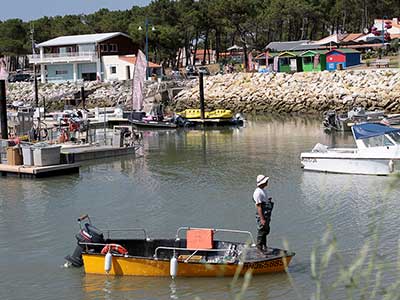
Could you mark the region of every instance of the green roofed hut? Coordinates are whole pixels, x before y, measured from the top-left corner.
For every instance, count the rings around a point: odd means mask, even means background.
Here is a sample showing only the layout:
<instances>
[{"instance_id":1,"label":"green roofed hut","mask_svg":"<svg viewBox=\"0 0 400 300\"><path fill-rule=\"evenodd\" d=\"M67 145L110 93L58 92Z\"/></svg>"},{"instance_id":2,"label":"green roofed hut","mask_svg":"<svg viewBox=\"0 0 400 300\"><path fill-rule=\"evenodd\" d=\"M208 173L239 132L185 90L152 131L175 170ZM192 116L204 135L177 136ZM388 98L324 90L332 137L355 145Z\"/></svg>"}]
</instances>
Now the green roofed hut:
<instances>
[{"instance_id":1,"label":"green roofed hut","mask_svg":"<svg viewBox=\"0 0 400 300\"><path fill-rule=\"evenodd\" d=\"M278 57L278 71L281 72L291 73L296 72L301 72L302 70L302 62L301 57L300 57L298 52L290 52L287 51L280 53Z\"/></svg>"},{"instance_id":2,"label":"green roofed hut","mask_svg":"<svg viewBox=\"0 0 400 300\"><path fill-rule=\"evenodd\" d=\"M326 69L326 54L330 51L322 50L309 50L300 54L302 65L302 70L305 72L318 71L322 71Z\"/></svg>"}]
</instances>

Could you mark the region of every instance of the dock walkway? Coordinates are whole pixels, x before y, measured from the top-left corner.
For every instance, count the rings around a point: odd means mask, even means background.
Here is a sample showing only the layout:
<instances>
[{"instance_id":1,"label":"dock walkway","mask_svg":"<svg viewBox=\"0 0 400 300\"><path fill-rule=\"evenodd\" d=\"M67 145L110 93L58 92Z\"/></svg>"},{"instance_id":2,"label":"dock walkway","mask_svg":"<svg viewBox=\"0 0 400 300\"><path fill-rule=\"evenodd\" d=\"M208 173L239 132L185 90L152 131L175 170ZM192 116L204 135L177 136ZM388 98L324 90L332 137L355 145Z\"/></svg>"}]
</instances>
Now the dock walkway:
<instances>
[{"instance_id":1,"label":"dock walkway","mask_svg":"<svg viewBox=\"0 0 400 300\"><path fill-rule=\"evenodd\" d=\"M11 165L4 164L0 164L0 173L2 176L13 175L20 177L38 178L47 177L58 175L63 175L75 173L79 173L80 164L66 164L46 166L41 167L35 166Z\"/></svg>"}]
</instances>

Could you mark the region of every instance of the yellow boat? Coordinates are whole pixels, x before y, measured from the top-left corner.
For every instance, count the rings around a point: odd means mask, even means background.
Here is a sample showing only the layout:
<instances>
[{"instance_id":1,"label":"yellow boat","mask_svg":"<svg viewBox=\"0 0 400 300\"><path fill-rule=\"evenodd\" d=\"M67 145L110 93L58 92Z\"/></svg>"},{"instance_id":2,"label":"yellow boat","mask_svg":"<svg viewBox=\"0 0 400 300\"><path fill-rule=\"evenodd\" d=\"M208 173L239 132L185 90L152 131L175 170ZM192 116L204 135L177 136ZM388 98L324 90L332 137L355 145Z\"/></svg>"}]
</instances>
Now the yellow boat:
<instances>
[{"instance_id":1,"label":"yellow boat","mask_svg":"<svg viewBox=\"0 0 400 300\"><path fill-rule=\"evenodd\" d=\"M86 273L93 274L148 276L196 277L233 276L237 271L243 274L250 269L255 274L273 273L285 271L295 253L275 248L269 248L266 252L258 250L254 244L254 240L251 233L246 231L222 229L197 228L181 227L177 231L174 239L150 239L144 229L114 230L109 230L107 239L103 237L103 233L91 224L89 217L86 215L78 219L82 230L77 234L78 244L72 256L65 257L69 264L78 267L83 265ZM110 232L142 231L145 236L141 239L110 239ZM225 232L240 235L247 235L250 243L228 241L224 240L215 240L214 235ZM180 236L185 230L186 238L181 240ZM89 223L82 224L83 219L89 219Z\"/></svg>"},{"instance_id":2,"label":"yellow boat","mask_svg":"<svg viewBox=\"0 0 400 300\"><path fill-rule=\"evenodd\" d=\"M205 112L205 118L208 119L228 119L233 118L233 112L230 110L220 109L218 109L213 111L207 112ZM187 119L197 119L201 118L201 110L199 109L187 109L183 111L176 114L178 114Z\"/></svg>"}]
</instances>

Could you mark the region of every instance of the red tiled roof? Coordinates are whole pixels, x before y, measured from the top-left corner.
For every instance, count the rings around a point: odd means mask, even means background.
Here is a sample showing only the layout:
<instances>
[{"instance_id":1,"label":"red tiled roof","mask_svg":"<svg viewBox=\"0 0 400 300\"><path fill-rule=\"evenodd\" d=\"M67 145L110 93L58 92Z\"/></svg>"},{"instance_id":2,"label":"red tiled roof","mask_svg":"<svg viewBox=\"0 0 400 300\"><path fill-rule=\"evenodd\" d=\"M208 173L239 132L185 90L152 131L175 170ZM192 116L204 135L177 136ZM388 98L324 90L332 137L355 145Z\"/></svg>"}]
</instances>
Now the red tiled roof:
<instances>
[{"instance_id":1,"label":"red tiled roof","mask_svg":"<svg viewBox=\"0 0 400 300\"><path fill-rule=\"evenodd\" d=\"M365 34L361 33L351 33L346 36L346 37L341 40L343 42L348 42L353 41L359 38Z\"/></svg>"},{"instance_id":2,"label":"red tiled roof","mask_svg":"<svg viewBox=\"0 0 400 300\"><path fill-rule=\"evenodd\" d=\"M205 50L203 49L200 49L196 50L196 55L204 55ZM212 55L214 50L210 49L206 51L206 55L208 55L209 52L211 56Z\"/></svg>"},{"instance_id":3,"label":"red tiled roof","mask_svg":"<svg viewBox=\"0 0 400 300\"><path fill-rule=\"evenodd\" d=\"M220 55L218 56L222 57L226 57L239 56L243 54L243 52L236 52L232 53L228 52L222 52L218 54Z\"/></svg>"},{"instance_id":4,"label":"red tiled roof","mask_svg":"<svg viewBox=\"0 0 400 300\"><path fill-rule=\"evenodd\" d=\"M341 48L349 48L353 49L366 48L380 48L382 47L382 43L375 43L373 44L364 44L352 45L346 46L348 45L342 45Z\"/></svg>"},{"instance_id":5,"label":"red tiled roof","mask_svg":"<svg viewBox=\"0 0 400 300\"><path fill-rule=\"evenodd\" d=\"M130 63L132 64L136 64L136 56L119 56L120 59ZM160 68L161 66L152 62L149 62L149 67L152 68Z\"/></svg>"}]
</instances>

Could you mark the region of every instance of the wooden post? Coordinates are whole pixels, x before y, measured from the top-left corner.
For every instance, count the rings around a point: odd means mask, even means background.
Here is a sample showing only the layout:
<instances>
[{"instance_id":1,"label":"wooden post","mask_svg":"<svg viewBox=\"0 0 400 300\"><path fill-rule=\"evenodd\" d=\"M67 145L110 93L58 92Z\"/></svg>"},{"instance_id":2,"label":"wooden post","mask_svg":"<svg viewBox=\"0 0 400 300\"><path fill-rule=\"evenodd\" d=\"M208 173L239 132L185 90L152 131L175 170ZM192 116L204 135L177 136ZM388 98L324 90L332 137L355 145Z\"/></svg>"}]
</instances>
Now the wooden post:
<instances>
[{"instance_id":1,"label":"wooden post","mask_svg":"<svg viewBox=\"0 0 400 300\"><path fill-rule=\"evenodd\" d=\"M6 84L5 80L0 80L0 110L1 134L1 138L4 139L8 139L8 135L7 116L6 95Z\"/></svg>"},{"instance_id":2,"label":"wooden post","mask_svg":"<svg viewBox=\"0 0 400 300\"><path fill-rule=\"evenodd\" d=\"M35 102L35 106L38 111L38 116L37 120L38 124L37 130L38 128L38 141L41 141L41 126L40 109L39 104L38 89L38 85L36 73L36 66L34 63L34 90Z\"/></svg>"},{"instance_id":3,"label":"wooden post","mask_svg":"<svg viewBox=\"0 0 400 300\"><path fill-rule=\"evenodd\" d=\"M201 71L199 74L199 81L200 103L201 119L205 120L205 114L204 93L203 75L203 74Z\"/></svg>"},{"instance_id":4,"label":"wooden post","mask_svg":"<svg viewBox=\"0 0 400 300\"><path fill-rule=\"evenodd\" d=\"M85 111L85 93L84 86L82 86L81 89L81 96L82 106Z\"/></svg>"}]
</instances>

